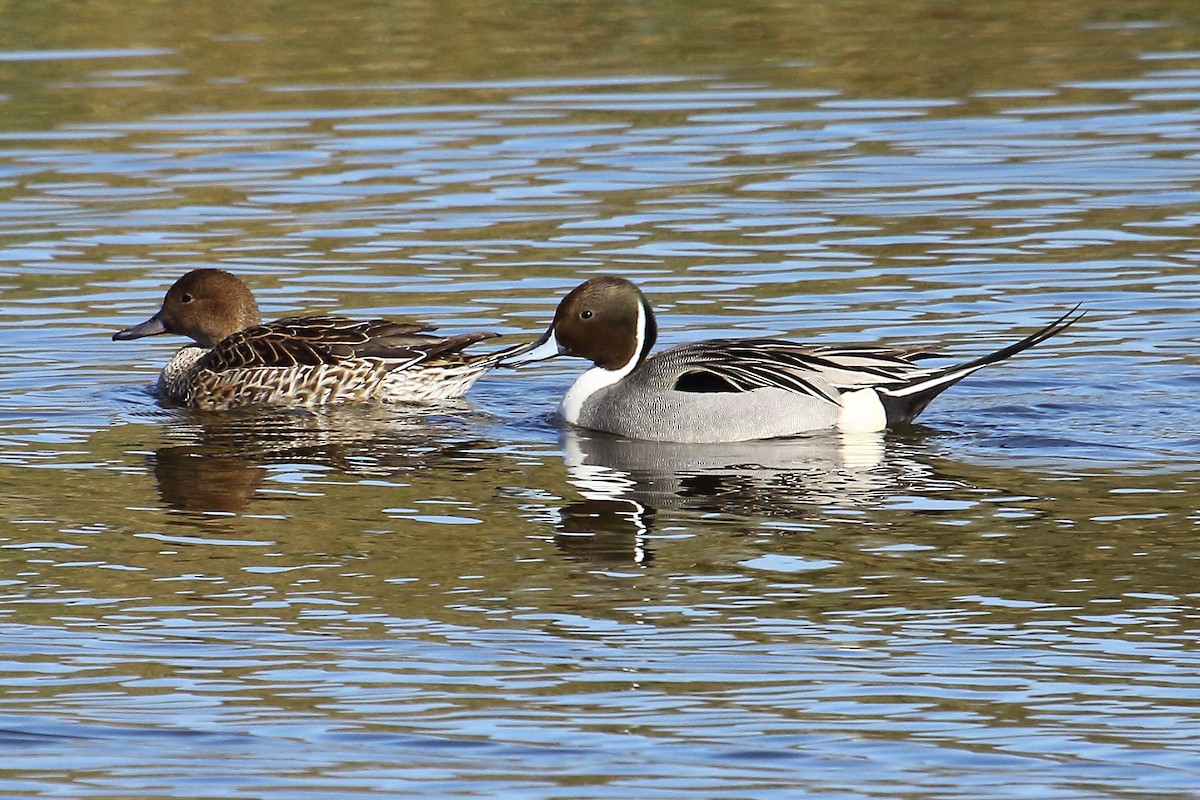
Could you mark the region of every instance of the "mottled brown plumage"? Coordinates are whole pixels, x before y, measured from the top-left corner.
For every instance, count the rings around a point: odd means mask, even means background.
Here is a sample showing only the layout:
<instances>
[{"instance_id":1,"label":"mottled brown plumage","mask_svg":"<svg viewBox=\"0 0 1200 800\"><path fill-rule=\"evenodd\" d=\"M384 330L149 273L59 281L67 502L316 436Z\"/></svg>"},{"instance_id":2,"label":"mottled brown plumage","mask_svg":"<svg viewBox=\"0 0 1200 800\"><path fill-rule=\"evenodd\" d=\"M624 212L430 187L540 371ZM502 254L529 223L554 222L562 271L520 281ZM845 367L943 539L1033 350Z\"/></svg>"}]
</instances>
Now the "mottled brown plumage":
<instances>
[{"instance_id":1,"label":"mottled brown plumage","mask_svg":"<svg viewBox=\"0 0 1200 800\"><path fill-rule=\"evenodd\" d=\"M263 324L251 293L237 277L219 269L197 269L184 275L168 290L161 309L146 322L114 334L115 341L165 333L189 336L200 346L184 346L165 367L158 381L158 392L166 399L198 409L216 410L256 404L308 406L351 401L415 402L461 397L504 353L473 355L463 352L467 346L496 334L479 332L443 337L432 334L431 327L382 319L358 320L332 316L290 317Z\"/></svg>"}]
</instances>

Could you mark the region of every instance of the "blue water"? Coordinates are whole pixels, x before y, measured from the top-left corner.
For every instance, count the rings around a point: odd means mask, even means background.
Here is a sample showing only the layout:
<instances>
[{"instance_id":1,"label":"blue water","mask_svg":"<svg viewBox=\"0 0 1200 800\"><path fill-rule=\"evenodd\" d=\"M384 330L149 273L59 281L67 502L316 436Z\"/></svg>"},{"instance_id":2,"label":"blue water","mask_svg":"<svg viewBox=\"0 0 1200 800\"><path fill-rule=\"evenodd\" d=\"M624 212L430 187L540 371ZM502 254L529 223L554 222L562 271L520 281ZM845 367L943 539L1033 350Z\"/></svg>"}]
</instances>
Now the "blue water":
<instances>
[{"instance_id":1,"label":"blue water","mask_svg":"<svg viewBox=\"0 0 1200 800\"><path fill-rule=\"evenodd\" d=\"M1189 798L1200 785L1196 562L1197 354L1200 51L1186 44L1195 27L1049 23L1030 40L1052 54L1085 53L1057 70L1010 68L1003 36L957 53L1000 60L988 89L976 62L917 92L903 82L923 67L900 57L926 22L893 9L895 82L875 87L852 67L869 62L818 51L804 64L754 37L737 8L721 6L732 22L725 59L603 64L603 48L540 62L548 38L486 28L532 60L488 74L461 50L462 73L424 77L345 44L382 17L352 14L309 41L230 12L249 39L215 37L198 18L178 45L91 43L67 27L54 47L10 46L0 54L0 107L11 111L0 137L0 654L0 793L6 797L1001 798ZM463 402L425 408L196 414L160 405L149 388L179 340L110 341L111 332L148 317L178 274L211 264L235 271L252 287L267 318L308 311L418 319L448 331L494 330L513 342L540 334L564 292L595 273L621 274L642 284L659 315L661 347L712 336L771 335L825 343L935 344L968 359L1021 336L1078 303L1088 315L1068 332L945 393L912 428L862 440L822 434L795 441L707 447L641 444L563 428L555 404L583 365L566 361L488 375ZM661 26L619 28L642 59ZM857 53L854 26L823 19L831 41ZM326 45L329 63L304 59Z\"/></svg>"}]
</instances>

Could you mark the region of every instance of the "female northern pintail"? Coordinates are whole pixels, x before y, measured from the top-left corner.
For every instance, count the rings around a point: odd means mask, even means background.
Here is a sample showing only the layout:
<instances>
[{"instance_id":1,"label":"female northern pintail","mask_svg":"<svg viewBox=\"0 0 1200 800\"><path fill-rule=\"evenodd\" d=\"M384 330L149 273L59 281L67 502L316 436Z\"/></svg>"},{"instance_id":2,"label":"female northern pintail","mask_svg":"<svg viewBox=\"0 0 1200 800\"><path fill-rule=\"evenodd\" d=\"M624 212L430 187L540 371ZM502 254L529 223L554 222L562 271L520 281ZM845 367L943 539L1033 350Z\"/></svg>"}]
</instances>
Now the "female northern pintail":
<instances>
[{"instance_id":1,"label":"female northern pintail","mask_svg":"<svg viewBox=\"0 0 1200 800\"><path fill-rule=\"evenodd\" d=\"M252 294L240 279L221 269L196 269L179 278L167 292L160 310L145 322L113 334L113 340L127 340L165 333L186 335L198 343L181 348L161 372L156 391L168 400L201 410L220 410L255 404L309 406L348 401L416 402L460 397L505 354L468 355L461 351L467 346L497 334L469 333L445 337L430 335L431 327L376 319L362 321L332 316L291 317L263 324Z\"/></svg>"},{"instance_id":2,"label":"female northern pintail","mask_svg":"<svg viewBox=\"0 0 1200 800\"><path fill-rule=\"evenodd\" d=\"M584 357L595 364L575 381L561 402L562 415L570 423L631 438L681 442L728 442L781 437L827 428L855 431L876 431L911 421L942 391L982 367L1014 355L1061 332L1082 316L1073 309L1035 333L995 352L961 364L933 368L917 365L916 360L939 355L928 351L804 345L777 339L716 339L678 346L650 357L657 331L653 310L640 290L626 279L608 276L592 278L573 290L560 302L550 328L539 340L507 352L501 363L514 365L565 355Z\"/></svg>"}]
</instances>

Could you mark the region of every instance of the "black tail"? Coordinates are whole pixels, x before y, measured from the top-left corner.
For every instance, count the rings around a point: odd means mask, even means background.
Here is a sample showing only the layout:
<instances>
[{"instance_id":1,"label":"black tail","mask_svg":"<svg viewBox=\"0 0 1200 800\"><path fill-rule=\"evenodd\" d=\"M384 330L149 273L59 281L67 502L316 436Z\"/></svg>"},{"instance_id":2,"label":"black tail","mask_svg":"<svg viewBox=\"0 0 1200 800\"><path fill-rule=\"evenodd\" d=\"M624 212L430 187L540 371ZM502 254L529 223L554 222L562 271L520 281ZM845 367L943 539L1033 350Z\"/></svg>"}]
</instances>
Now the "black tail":
<instances>
[{"instance_id":1,"label":"black tail","mask_svg":"<svg viewBox=\"0 0 1200 800\"><path fill-rule=\"evenodd\" d=\"M877 387L877 392L886 414L888 427L910 422L926 408L930 402L942 392L962 379L985 366L1011 357L1060 333L1083 317L1086 311L1080 312L1079 304L1046 326L1030 335L1004 348L964 364L950 366L934 371L901 386L893 388Z\"/></svg>"}]
</instances>

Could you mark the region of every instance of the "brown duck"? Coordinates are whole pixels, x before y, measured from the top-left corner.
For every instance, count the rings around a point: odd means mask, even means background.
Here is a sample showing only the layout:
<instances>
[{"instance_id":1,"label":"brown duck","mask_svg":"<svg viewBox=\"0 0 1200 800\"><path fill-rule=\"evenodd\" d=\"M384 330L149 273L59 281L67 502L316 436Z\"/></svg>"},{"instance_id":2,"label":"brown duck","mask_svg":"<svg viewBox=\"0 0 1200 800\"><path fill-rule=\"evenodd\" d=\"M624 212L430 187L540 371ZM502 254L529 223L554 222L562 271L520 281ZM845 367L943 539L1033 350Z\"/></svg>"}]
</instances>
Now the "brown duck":
<instances>
[{"instance_id":1,"label":"brown duck","mask_svg":"<svg viewBox=\"0 0 1200 800\"><path fill-rule=\"evenodd\" d=\"M421 402L460 397L507 352L472 355L463 352L469 345L497 334L480 332L442 337L430 334L431 327L381 319L359 320L330 316L290 317L262 324L256 301L244 283L230 272L207 268L190 271L171 285L158 312L145 322L113 334L113 340L128 340L166 333L188 336L197 344L181 348L161 371L156 392L169 401L202 410L221 410L250 405L311 406L342 402Z\"/></svg>"}]
</instances>

